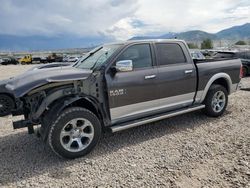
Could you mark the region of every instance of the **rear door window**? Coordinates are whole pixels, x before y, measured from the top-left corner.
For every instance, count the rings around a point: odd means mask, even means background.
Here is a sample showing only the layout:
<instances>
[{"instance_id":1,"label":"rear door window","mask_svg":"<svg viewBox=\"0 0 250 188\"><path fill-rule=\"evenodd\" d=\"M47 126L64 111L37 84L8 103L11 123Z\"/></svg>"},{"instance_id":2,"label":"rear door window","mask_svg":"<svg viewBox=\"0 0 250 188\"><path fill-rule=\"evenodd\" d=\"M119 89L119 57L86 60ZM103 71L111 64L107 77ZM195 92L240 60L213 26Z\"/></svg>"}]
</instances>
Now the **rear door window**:
<instances>
[{"instance_id":1,"label":"rear door window","mask_svg":"<svg viewBox=\"0 0 250 188\"><path fill-rule=\"evenodd\" d=\"M171 43L157 43L156 46L156 52L158 61L158 65L161 66L169 65L173 64L186 63L187 61L182 49L180 45L179 44Z\"/></svg>"}]
</instances>

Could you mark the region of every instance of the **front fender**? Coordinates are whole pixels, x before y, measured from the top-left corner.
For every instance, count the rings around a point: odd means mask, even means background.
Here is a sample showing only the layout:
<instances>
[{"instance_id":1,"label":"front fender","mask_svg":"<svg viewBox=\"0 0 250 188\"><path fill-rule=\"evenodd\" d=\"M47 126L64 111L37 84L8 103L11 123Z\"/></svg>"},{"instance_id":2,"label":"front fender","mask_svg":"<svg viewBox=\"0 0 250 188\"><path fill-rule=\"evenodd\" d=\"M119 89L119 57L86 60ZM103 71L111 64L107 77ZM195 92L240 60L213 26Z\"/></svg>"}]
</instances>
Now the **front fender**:
<instances>
[{"instance_id":1,"label":"front fender","mask_svg":"<svg viewBox=\"0 0 250 188\"><path fill-rule=\"evenodd\" d=\"M46 110L47 108L48 110L50 109L54 106L56 106L56 116L57 116L66 108L75 102L81 100L86 100L90 103L95 107L96 111L98 111L98 108L95 104L89 97L85 96L73 96L71 95L65 96L65 91L63 90L58 90L46 98L41 104L36 112L34 113L33 118L34 119L38 119ZM70 92L69 94L71 94Z\"/></svg>"}]
</instances>

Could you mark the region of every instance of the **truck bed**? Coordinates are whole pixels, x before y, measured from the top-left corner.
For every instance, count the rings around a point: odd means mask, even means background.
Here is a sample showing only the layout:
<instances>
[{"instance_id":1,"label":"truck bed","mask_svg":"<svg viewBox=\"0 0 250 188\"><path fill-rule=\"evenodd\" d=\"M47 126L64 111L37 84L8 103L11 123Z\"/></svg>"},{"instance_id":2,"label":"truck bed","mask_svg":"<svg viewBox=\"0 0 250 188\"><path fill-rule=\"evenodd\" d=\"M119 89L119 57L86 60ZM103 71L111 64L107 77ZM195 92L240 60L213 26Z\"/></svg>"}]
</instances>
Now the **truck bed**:
<instances>
[{"instance_id":1,"label":"truck bed","mask_svg":"<svg viewBox=\"0 0 250 188\"><path fill-rule=\"evenodd\" d=\"M240 81L240 72L241 60L236 58L229 58L231 59L225 58L221 58L219 59L212 59L197 61L195 61L196 68L198 73L198 81L197 92L201 93L205 90L208 83L212 78L212 77L216 77L218 75L223 75L227 76L228 75L231 81L230 85L237 87L237 85ZM231 88L227 88L230 95L230 89L233 89Z\"/></svg>"}]
</instances>

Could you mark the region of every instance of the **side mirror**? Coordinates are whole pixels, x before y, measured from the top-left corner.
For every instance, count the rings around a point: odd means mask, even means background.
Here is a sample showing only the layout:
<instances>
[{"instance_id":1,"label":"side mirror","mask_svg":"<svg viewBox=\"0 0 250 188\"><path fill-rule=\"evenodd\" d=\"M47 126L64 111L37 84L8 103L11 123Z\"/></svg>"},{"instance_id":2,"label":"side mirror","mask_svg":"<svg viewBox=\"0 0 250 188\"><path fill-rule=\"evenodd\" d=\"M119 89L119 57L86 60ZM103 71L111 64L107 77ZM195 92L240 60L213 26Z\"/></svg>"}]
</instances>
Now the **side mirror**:
<instances>
[{"instance_id":1,"label":"side mirror","mask_svg":"<svg viewBox=\"0 0 250 188\"><path fill-rule=\"evenodd\" d=\"M133 71L133 64L132 60L124 60L116 62L116 66L115 67L117 72L128 72Z\"/></svg>"}]
</instances>

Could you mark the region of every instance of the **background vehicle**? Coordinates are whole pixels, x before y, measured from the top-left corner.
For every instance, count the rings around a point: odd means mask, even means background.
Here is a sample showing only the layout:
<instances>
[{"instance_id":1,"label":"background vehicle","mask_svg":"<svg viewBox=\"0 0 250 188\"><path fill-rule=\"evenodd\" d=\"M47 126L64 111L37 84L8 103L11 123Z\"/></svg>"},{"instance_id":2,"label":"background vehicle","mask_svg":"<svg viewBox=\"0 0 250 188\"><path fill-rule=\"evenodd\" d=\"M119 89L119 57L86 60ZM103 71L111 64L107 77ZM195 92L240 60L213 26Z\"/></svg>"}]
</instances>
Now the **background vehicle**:
<instances>
[{"instance_id":1,"label":"background vehicle","mask_svg":"<svg viewBox=\"0 0 250 188\"><path fill-rule=\"evenodd\" d=\"M73 63L78 61L79 59L79 57L75 56L66 56L65 58L64 56L63 62L69 62Z\"/></svg>"},{"instance_id":2,"label":"background vehicle","mask_svg":"<svg viewBox=\"0 0 250 188\"><path fill-rule=\"evenodd\" d=\"M47 61L47 57L41 57L40 62L43 63L49 63Z\"/></svg>"},{"instance_id":3,"label":"background vehicle","mask_svg":"<svg viewBox=\"0 0 250 188\"><path fill-rule=\"evenodd\" d=\"M236 53L236 57L241 58L242 63L243 67L243 76L245 77L250 75L250 51L246 51L244 52L240 52Z\"/></svg>"},{"instance_id":4,"label":"background vehicle","mask_svg":"<svg viewBox=\"0 0 250 188\"><path fill-rule=\"evenodd\" d=\"M144 124L202 109L208 116L217 117L223 114L227 106L228 100L228 95L237 90L240 81L241 63L240 59L223 59L193 61L185 42L177 40L146 40L144 41L131 41L101 46L91 51L75 64L71 66L35 69L27 72L10 80L0 81L0 117L8 114L17 115L23 114L25 119L13 123L14 129L28 127L29 133L34 133L34 125L41 125L40 133L43 140L48 142L53 151L61 157L74 158L85 155L92 150L100 138L103 131L108 130L116 132Z\"/></svg>"},{"instance_id":5,"label":"background vehicle","mask_svg":"<svg viewBox=\"0 0 250 188\"><path fill-rule=\"evenodd\" d=\"M250 75L250 59L242 59L243 71L243 76L245 77Z\"/></svg>"},{"instance_id":6,"label":"background vehicle","mask_svg":"<svg viewBox=\"0 0 250 188\"><path fill-rule=\"evenodd\" d=\"M34 64L38 64L41 63L41 58L39 57L33 57L32 60L33 65Z\"/></svg>"},{"instance_id":7,"label":"background vehicle","mask_svg":"<svg viewBox=\"0 0 250 188\"><path fill-rule=\"evenodd\" d=\"M16 59L12 57L7 57L9 58L3 58L1 64L4 65L9 65L11 64L16 65L20 63L16 60Z\"/></svg>"},{"instance_id":8,"label":"background vehicle","mask_svg":"<svg viewBox=\"0 0 250 188\"><path fill-rule=\"evenodd\" d=\"M236 53L231 51L216 51L218 52L215 51L212 57L212 58L216 59L227 58L236 58Z\"/></svg>"},{"instance_id":9,"label":"background vehicle","mask_svg":"<svg viewBox=\"0 0 250 188\"><path fill-rule=\"evenodd\" d=\"M245 77L249 75L250 73L250 52L240 52L224 51L217 51L219 52L214 52L214 54L212 58L214 59L229 58L240 58L242 62L243 67L242 72L243 70L243 77Z\"/></svg>"},{"instance_id":10,"label":"background vehicle","mask_svg":"<svg viewBox=\"0 0 250 188\"><path fill-rule=\"evenodd\" d=\"M19 62L23 65L27 64L31 64L32 62L32 56L31 55L27 55L23 57L24 58L19 59Z\"/></svg>"},{"instance_id":11,"label":"background vehicle","mask_svg":"<svg viewBox=\"0 0 250 188\"><path fill-rule=\"evenodd\" d=\"M47 57L47 63L60 62L64 61L63 60L63 57L56 54L57 53L53 53Z\"/></svg>"},{"instance_id":12,"label":"background vehicle","mask_svg":"<svg viewBox=\"0 0 250 188\"><path fill-rule=\"evenodd\" d=\"M199 49L190 49L190 51L192 58L198 60L202 60L206 59L204 55L203 55Z\"/></svg>"},{"instance_id":13,"label":"background vehicle","mask_svg":"<svg viewBox=\"0 0 250 188\"><path fill-rule=\"evenodd\" d=\"M78 57L74 57L72 56L68 58L68 62L74 62L78 61Z\"/></svg>"}]
</instances>

